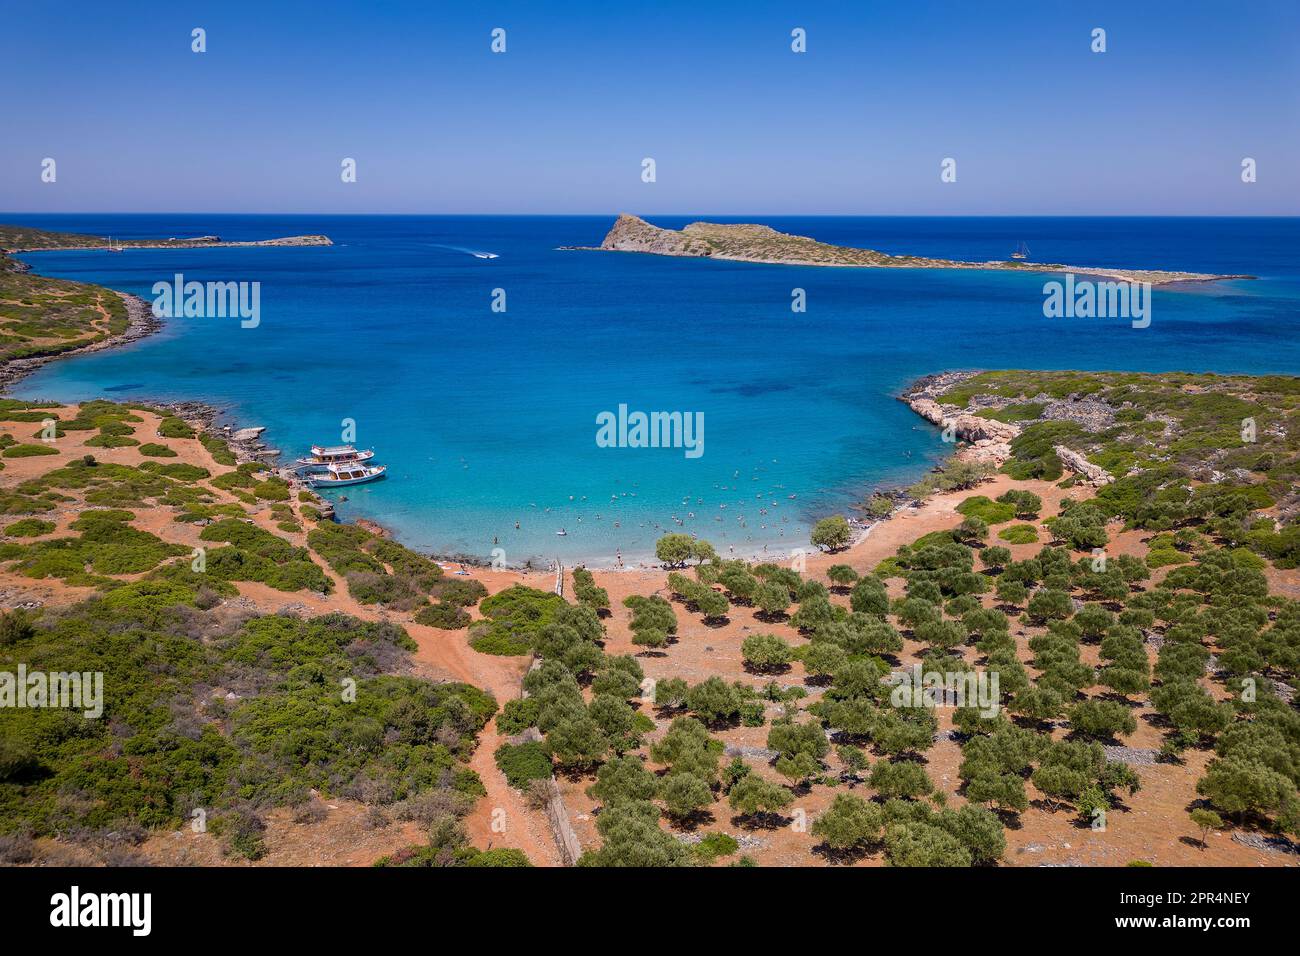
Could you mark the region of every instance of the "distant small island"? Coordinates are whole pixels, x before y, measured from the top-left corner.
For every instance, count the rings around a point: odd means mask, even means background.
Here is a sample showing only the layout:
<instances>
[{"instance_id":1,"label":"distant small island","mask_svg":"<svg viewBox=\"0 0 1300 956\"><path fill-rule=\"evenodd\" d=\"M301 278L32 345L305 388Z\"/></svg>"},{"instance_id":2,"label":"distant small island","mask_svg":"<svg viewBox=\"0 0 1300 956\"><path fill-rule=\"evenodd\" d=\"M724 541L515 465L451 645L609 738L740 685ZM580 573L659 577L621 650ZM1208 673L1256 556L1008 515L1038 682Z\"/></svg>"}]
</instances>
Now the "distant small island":
<instances>
[{"instance_id":1,"label":"distant small island","mask_svg":"<svg viewBox=\"0 0 1300 956\"><path fill-rule=\"evenodd\" d=\"M1255 278L1249 275L1221 275L1162 270L1124 269L1047 264L1013 260L970 262L912 256L897 256L873 250L827 244L808 237L786 234L764 225L694 222L679 230L663 229L632 215L621 213L599 247L560 247L564 249L593 249L774 264L844 267L986 270L1083 274L1130 282L1148 282L1153 285Z\"/></svg>"},{"instance_id":2,"label":"distant small island","mask_svg":"<svg viewBox=\"0 0 1300 956\"><path fill-rule=\"evenodd\" d=\"M0 225L0 251L7 254L72 249L91 249L118 250L127 248L144 249L264 246L329 246L333 244L329 237L322 235L294 236L254 241L230 241L214 235L191 237L171 237L164 239L118 239L111 237L49 231L13 225Z\"/></svg>"}]
</instances>

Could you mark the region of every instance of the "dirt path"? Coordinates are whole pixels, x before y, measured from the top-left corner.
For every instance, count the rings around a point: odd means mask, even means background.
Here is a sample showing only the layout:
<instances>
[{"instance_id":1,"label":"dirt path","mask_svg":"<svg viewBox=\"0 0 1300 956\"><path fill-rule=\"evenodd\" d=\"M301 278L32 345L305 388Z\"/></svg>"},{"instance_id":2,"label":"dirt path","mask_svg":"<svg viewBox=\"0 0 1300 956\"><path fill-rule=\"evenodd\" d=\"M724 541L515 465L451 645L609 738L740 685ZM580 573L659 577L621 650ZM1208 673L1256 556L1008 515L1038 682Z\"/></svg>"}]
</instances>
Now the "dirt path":
<instances>
[{"instance_id":1,"label":"dirt path","mask_svg":"<svg viewBox=\"0 0 1300 956\"><path fill-rule=\"evenodd\" d=\"M508 784L495 764L494 753L505 740L496 732L494 721L480 735L480 742L469 764L485 783L488 793L463 821L472 842L481 848L512 847L522 850L535 865L560 866L561 862L556 844L543 813L528 808L522 795Z\"/></svg>"}]
</instances>

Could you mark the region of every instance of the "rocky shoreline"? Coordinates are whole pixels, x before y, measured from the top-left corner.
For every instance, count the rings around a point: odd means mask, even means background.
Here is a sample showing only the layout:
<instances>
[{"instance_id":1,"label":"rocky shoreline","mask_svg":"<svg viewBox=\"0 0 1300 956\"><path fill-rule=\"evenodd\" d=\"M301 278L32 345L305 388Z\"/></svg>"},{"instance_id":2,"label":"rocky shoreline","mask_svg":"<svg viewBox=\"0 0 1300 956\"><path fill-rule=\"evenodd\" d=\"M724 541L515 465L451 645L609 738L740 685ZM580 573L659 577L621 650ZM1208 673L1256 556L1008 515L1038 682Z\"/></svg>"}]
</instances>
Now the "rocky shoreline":
<instances>
[{"instance_id":1,"label":"rocky shoreline","mask_svg":"<svg viewBox=\"0 0 1300 956\"><path fill-rule=\"evenodd\" d=\"M958 385L980 374L982 370L963 370L923 376L897 397L916 413L946 432L945 440L968 442L966 447L958 449L956 456L959 460L983 463L996 468L1002 466L1012 455L1011 443L1021 434L1022 426L981 416L970 410L942 400L945 394ZM1042 418L1075 420L1097 427L1105 427L1113 415L1106 406L1085 400L1074 400L1045 406ZM1096 487L1116 480L1108 472L1087 460L1085 456L1063 445L1056 445L1053 449L1066 469ZM1000 406L988 404L989 409ZM980 404L977 398L971 404Z\"/></svg>"},{"instance_id":2,"label":"rocky shoreline","mask_svg":"<svg viewBox=\"0 0 1300 956\"><path fill-rule=\"evenodd\" d=\"M955 406L941 404L939 397L948 389L976 374L977 373L944 373L922 379L900 397L916 413L944 431L946 440L968 442L968 447L958 452L963 460L977 461L1000 467L1011 455L1010 442L1020 434L1020 429L1013 425L985 418L959 410Z\"/></svg>"}]
</instances>

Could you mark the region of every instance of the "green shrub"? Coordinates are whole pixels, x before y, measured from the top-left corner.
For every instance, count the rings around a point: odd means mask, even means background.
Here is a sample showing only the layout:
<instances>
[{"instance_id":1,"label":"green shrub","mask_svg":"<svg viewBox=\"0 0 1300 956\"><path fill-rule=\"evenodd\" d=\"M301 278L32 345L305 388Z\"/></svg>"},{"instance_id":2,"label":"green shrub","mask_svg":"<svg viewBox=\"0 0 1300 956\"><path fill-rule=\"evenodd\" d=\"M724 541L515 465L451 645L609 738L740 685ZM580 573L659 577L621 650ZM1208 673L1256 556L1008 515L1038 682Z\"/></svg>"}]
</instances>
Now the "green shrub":
<instances>
[{"instance_id":1,"label":"green shrub","mask_svg":"<svg viewBox=\"0 0 1300 956\"><path fill-rule=\"evenodd\" d=\"M88 439L83 443L88 447L100 447L107 448L130 447L138 445L139 441L131 437L108 434L100 434Z\"/></svg>"},{"instance_id":2,"label":"green shrub","mask_svg":"<svg viewBox=\"0 0 1300 956\"><path fill-rule=\"evenodd\" d=\"M956 510L963 516L980 518L988 525L997 524L1012 520L1015 516L1015 509L1011 504L996 502L986 496L978 495L967 498L957 506Z\"/></svg>"},{"instance_id":3,"label":"green shrub","mask_svg":"<svg viewBox=\"0 0 1300 956\"><path fill-rule=\"evenodd\" d=\"M526 791L532 780L549 780L553 773L551 757L542 743L534 741L528 741L519 745L503 744L495 751L494 758L497 766L506 777L511 786Z\"/></svg>"},{"instance_id":4,"label":"green shrub","mask_svg":"<svg viewBox=\"0 0 1300 956\"><path fill-rule=\"evenodd\" d=\"M728 834L717 832L709 832L695 846L696 853L707 862L711 863L722 857L734 854L739 848L738 840Z\"/></svg>"},{"instance_id":5,"label":"green shrub","mask_svg":"<svg viewBox=\"0 0 1300 956\"><path fill-rule=\"evenodd\" d=\"M34 518L26 518L13 523L4 528L4 534L13 537L34 537L52 533L57 526L52 522Z\"/></svg>"},{"instance_id":6,"label":"green shrub","mask_svg":"<svg viewBox=\"0 0 1300 956\"><path fill-rule=\"evenodd\" d=\"M140 470L144 472L153 472L181 482L191 483L210 476L210 472L205 468L184 463L169 463L145 462L140 465Z\"/></svg>"},{"instance_id":7,"label":"green shrub","mask_svg":"<svg viewBox=\"0 0 1300 956\"><path fill-rule=\"evenodd\" d=\"M3 457L12 459L55 455L59 453L57 449L48 445L26 444L14 444L5 448L2 453Z\"/></svg>"},{"instance_id":8,"label":"green shrub","mask_svg":"<svg viewBox=\"0 0 1300 956\"><path fill-rule=\"evenodd\" d=\"M474 649L484 653L509 656L525 654L529 651L536 636L553 618L556 612L567 604L561 596L520 585L515 585L482 601L479 608L485 620L472 628L470 644Z\"/></svg>"},{"instance_id":9,"label":"green shrub","mask_svg":"<svg viewBox=\"0 0 1300 956\"><path fill-rule=\"evenodd\" d=\"M504 706L501 713L497 715L496 722L497 730L502 734L509 736L518 734L537 724L540 706L538 700L533 697L510 699Z\"/></svg>"},{"instance_id":10,"label":"green shrub","mask_svg":"<svg viewBox=\"0 0 1300 956\"><path fill-rule=\"evenodd\" d=\"M283 479L273 477L261 482L256 483L253 488L253 492L258 499L270 501L288 501L290 497L290 487Z\"/></svg>"},{"instance_id":11,"label":"green shrub","mask_svg":"<svg viewBox=\"0 0 1300 956\"><path fill-rule=\"evenodd\" d=\"M485 850L479 850L473 847L466 847L462 857L462 865L468 867L529 867L533 865L522 851L514 848L504 847L498 847Z\"/></svg>"},{"instance_id":12,"label":"green shrub","mask_svg":"<svg viewBox=\"0 0 1300 956\"><path fill-rule=\"evenodd\" d=\"M181 419L177 417L166 417L159 424L158 431L159 437L178 439L186 439L193 438L195 434L192 428Z\"/></svg>"},{"instance_id":13,"label":"green shrub","mask_svg":"<svg viewBox=\"0 0 1300 956\"><path fill-rule=\"evenodd\" d=\"M206 433L200 436L200 442L206 450L210 453L217 464L228 466L237 466L237 459L224 440ZM162 437L178 437L166 434Z\"/></svg>"},{"instance_id":14,"label":"green shrub","mask_svg":"<svg viewBox=\"0 0 1300 956\"><path fill-rule=\"evenodd\" d=\"M332 590L333 582L311 559L307 550L298 547L248 521L225 517L206 527L200 534L201 540L230 543L231 547L212 550L206 554L207 573L220 580L261 582L279 590L290 591L305 589L326 593Z\"/></svg>"},{"instance_id":15,"label":"green shrub","mask_svg":"<svg viewBox=\"0 0 1300 956\"><path fill-rule=\"evenodd\" d=\"M387 573L383 564L364 550L362 546L372 541L375 537L358 525L336 524L327 522L319 524L308 533L307 542L310 548L322 556L336 573L344 575L359 571L365 571L380 574Z\"/></svg>"},{"instance_id":16,"label":"green shrub","mask_svg":"<svg viewBox=\"0 0 1300 956\"><path fill-rule=\"evenodd\" d=\"M458 630L468 627L471 622L470 615L457 605L440 602L420 608L416 613L414 619L417 623L445 630Z\"/></svg>"},{"instance_id":17,"label":"green shrub","mask_svg":"<svg viewBox=\"0 0 1300 956\"><path fill-rule=\"evenodd\" d=\"M1032 525L1021 524L1001 529L998 533L998 538L1012 544L1025 544L1035 542L1039 540L1038 530Z\"/></svg>"},{"instance_id":18,"label":"green shrub","mask_svg":"<svg viewBox=\"0 0 1300 956\"><path fill-rule=\"evenodd\" d=\"M212 486L222 490L232 491L238 489L248 489L254 487L255 481L240 470L230 472L218 475L211 480Z\"/></svg>"}]
</instances>

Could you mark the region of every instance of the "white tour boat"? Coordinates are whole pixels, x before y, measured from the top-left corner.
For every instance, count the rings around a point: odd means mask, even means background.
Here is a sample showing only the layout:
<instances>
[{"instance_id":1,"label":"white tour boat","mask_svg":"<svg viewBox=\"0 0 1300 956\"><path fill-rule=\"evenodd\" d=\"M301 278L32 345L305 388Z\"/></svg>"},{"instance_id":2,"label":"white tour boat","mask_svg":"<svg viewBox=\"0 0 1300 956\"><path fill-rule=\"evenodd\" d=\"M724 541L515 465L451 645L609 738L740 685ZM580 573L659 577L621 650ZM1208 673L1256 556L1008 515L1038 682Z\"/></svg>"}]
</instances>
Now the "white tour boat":
<instances>
[{"instance_id":1,"label":"white tour boat","mask_svg":"<svg viewBox=\"0 0 1300 956\"><path fill-rule=\"evenodd\" d=\"M303 479L314 488L322 488L348 486L368 482L383 476L386 471L386 466L369 466L357 462L329 463L320 471L308 472Z\"/></svg>"},{"instance_id":2,"label":"white tour boat","mask_svg":"<svg viewBox=\"0 0 1300 956\"><path fill-rule=\"evenodd\" d=\"M368 461L373 458L375 454L373 450L357 450L353 445L331 446L323 446L313 445L309 456L296 459L295 464L300 467L323 466L333 463L351 463Z\"/></svg>"}]
</instances>

